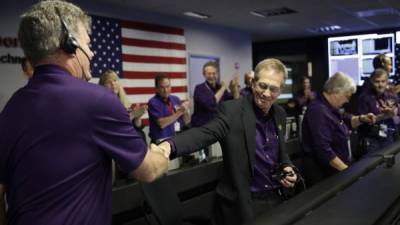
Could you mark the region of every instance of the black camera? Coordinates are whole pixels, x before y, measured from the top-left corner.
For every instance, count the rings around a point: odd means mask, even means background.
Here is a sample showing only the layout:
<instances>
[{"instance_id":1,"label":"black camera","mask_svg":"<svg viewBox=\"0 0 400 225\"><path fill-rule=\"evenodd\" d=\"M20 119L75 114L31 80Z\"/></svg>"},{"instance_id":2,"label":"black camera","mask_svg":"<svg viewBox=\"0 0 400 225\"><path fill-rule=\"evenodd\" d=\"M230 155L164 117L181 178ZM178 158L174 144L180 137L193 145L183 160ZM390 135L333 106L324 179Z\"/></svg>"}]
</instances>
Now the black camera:
<instances>
[{"instance_id":1,"label":"black camera","mask_svg":"<svg viewBox=\"0 0 400 225\"><path fill-rule=\"evenodd\" d=\"M296 174L297 173L293 171L289 171L281 170L277 173L272 174L272 178L279 181L284 179L288 177L294 177Z\"/></svg>"}]
</instances>

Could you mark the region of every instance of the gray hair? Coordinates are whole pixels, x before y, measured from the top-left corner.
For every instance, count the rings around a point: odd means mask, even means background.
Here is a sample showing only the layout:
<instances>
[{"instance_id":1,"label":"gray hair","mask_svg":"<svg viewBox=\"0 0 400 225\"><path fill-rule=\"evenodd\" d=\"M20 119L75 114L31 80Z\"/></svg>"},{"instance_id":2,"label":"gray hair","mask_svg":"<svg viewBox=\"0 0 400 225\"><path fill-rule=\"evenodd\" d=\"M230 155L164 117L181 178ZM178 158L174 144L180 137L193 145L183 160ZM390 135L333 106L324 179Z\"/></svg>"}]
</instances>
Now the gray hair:
<instances>
[{"instance_id":1,"label":"gray hair","mask_svg":"<svg viewBox=\"0 0 400 225\"><path fill-rule=\"evenodd\" d=\"M285 76L281 85L283 87L288 76L287 68L285 66L280 60L272 58L268 58L270 59L265 59L257 64L257 65L254 72L254 81L252 82L255 82L259 80L260 72L263 70L272 70L276 72L277 73L281 73Z\"/></svg>"},{"instance_id":2,"label":"gray hair","mask_svg":"<svg viewBox=\"0 0 400 225\"><path fill-rule=\"evenodd\" d=\"M354 80L350 77L344 73L340 72L337 72L325 82L324 87L324 92L328 94L345 94L349 93L354 94L356 91L356 86Z\"/></svg>"},{"instance_id":3,"label":"gray hair","mask_svg":"<svg viewBox=\"0 0 400 225\"><path fill-rule=\"evenodd\" d=\"M61 22L61 18L67 25L69 32L71 32L72 36L76 37L78 33L78 22L82 22L89 33L90 31L91 18L76 5L60 0L44 0L34 5L25 13L21 17L18 34L21 45L26 57L34 64L35 64L44 59L56 56L58 49L60 49L60 44L63 39L65 34Z\"/></svg>"}]
</instances>

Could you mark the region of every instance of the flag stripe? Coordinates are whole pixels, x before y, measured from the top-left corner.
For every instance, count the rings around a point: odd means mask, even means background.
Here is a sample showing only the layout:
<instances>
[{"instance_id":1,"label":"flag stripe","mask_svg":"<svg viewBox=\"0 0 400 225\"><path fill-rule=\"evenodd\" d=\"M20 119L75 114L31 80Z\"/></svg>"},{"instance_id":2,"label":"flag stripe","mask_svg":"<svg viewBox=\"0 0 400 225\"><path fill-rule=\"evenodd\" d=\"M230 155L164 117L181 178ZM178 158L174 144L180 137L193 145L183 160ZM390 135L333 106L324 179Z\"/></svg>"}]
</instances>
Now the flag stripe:
<instances>
[{"instance_id":1,"label":"flag stripe","mask_svg":"<svg viewBox=\"0 0 400 225\"><path fill-rule=\"evenodd\" d=\"M168 42L174 43L185 44L185 40L184 36L178 35L164 34L157 32L151 32L147 31L130 29L122 28L122 36L129 38L132 38L146 40L151 40L155 41Z\"/></svg>"},{"instance_id":2,"label":"flag stripe","mask_svg":"<svg viewBox=\"0 0 400 225\"><path fill-rule=\"evenodd\" d=\"M155 83L154 79L125 79L121 80L122 87L155 87ZM170 79L170 81L171 87L178 86L187 86L187 80L185 79Z\"/></svg>"},{"instance_id":3,"label":"flag stripe","mask_svg":"<svg viewBox=\"0 0 400 225\"><path fill-rule=\"evenodd\" d=\"M120 79L120 82L123 87L155 87L155 83L154 79ZM178 78L179 79L170 79L171 83L171 87L178 86L187 86L187 80ZM92 78L90 81L91 83L98 84L99 78Z\"/></svg>"},{"instance_id":4,"label":"flag stripe","mask_svg":"<svg viewBox=\"0 0 400 225\"><path fill-rule=\"evenodd\" d=\"M152 63L157 63L176 64L185 64L186 66L186 58L165 57L152 56L132 55L123 54L122 57L123 61L129 62L133 62Z\"/></svg>"},{"instance_id":5,"label":"flag stripe","mask_svg":"<svg viewBox=\"0 0 400 225\"><path fill-rule=\"evenodd\" d=\"M129 95L142 94L154 94L156 91L157 90L153 87L124 87L125 92ZM187 92L187 86L176 86L171 88L172 90L172 92Z\"/></svg>"},{"instance_id":6,"label":"flag stripe","mask_svg":"<svg viewBox=\"0 0 400 225\"><path fill-rule=\"evenodd\" d=\"M148 126L149 124L149 119L144 119L143 118L142 123L144 126Z\"/></svg>"},{"instance_id":7,"label":"flag stripe","mask_svg":"<svg viewBox=\"0 0 400 225\"><path fill-rule=\"evenodd\" d=\"M126 21L121 21L121 26L125 28L135 29L148 31L160 33L170 34L181 35L183 36L184 34L184 30L180 28L171 27L158 25L145 23L140 22Z\"/></svg>"},{"instance_id":8,"label":"flag stripe","mask_svg":"<svg viewBox=\"0 0 400 225\"><path fill-rule=\"evenodd\" d=\"M124 45L122 47L122 53L125 54L130 54L134 55L140 53L140 55L147 56L152 56L171 57L185 57L186 59L186 51L169 49L153 48L140 47Z\"/></svg>"},{"instance_id":9,"label":"flag stripe","mask_svg":"<svg viewBox=\"0 0 400 225\"><path fill-rule=\"evenodd\" d=\"M163 72L167 71L168 72L186 72L186 65L174 64L167 64L147 63L138 63L125 62L121 63L123 64L124 71L135 71L154 72Z\"/></svg>"},{"instance_id":10,"label":"flag stripe","mask_svg":"<svg viewBox=\"0 0 400 225\"><path fill-rule=\"evenodd\" d=\"M131 95L127 95L128 100L133 103L139 103L144 101L145 100L146 102L152 98L155 94L156 93L151 93L153 94L141 94ZM188 99L187 94L188 93L174 92L172 94L180 98L181 99Z\"/></svg>"},{"instance_id":11,"label":"flag stripe","mask_svg":"<svg viewBox=\"0 0 400 225\"><path fill-rule=\"evenodd\" d=\"M123 45L134 46L144 47L155 48L172 49L181 50L185 50L186 48L187 47L183 44L181 44L166 42L154 41L150 40L146 40L131 38L122 37L121 41Z\"/></svg>"},{"instance_id":12,"label":"flag stripe","mask_svg":"<svg viewBox=\"0 0 400 225\"><path fill-rule=\"evenodd\" d=\"M169 72L163 71L155 72L149 71L151 72L143 71L125 71L124 70L123 75L126 79L130 79L134 78L139 79L153 79L161 73L167 74L171 79L174 78L186 78L186 72Z\"/></svg>"}]
</instances>

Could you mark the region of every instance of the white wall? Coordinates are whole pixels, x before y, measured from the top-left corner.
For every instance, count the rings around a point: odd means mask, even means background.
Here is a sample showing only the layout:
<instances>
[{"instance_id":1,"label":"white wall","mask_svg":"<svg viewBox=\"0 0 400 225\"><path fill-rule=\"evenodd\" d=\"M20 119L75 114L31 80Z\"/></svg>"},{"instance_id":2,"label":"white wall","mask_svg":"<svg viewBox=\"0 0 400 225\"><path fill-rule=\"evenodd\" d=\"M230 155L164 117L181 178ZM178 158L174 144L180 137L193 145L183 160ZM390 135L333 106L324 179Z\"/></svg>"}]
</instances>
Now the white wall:
<instances>
[{"instance_id":1,"label":"white wall","mask_svg":"<svg viewBox=\"0 0 400 225\"><path fill-rule=\"evenodd\" d=\"M115 18L140 21L172 26L180 27L185 30L187 53L199 55L216 56L220 58L221 75L227 80L231 78L234 71L234 64L239 62L240 66L239 73L241 75L252 68L252 53L251 38L249 34L222 27L215 26L189 19L184 19L164 16L152 13L143 12L129 8L90 1L80 1L79 5L88 13ZM37 2L32 0L22 1L8 1L2 5L2 12L0 15L0 37L17 37L17 32L19 20L19 15L27 9L32 3ZM24 79L19 64L5 64L0 62L0 110L2 110L6 102L15 91L26 83ZM0 45L0 57L10 52L14 55L18 55L22 56L22 50L14 48L6 48Z\"/></svg>"}]
</instances>

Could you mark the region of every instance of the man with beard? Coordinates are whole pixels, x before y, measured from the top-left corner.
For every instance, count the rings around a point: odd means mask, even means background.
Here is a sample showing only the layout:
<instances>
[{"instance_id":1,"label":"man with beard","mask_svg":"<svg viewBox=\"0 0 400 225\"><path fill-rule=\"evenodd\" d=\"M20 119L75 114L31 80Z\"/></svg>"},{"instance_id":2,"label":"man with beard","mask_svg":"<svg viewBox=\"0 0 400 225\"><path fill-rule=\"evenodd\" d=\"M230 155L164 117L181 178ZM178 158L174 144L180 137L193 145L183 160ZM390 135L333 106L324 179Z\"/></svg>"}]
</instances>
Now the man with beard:
<instances>
[{"instance_id":1,"label":"man with beard","mask_svg":"<svg viewBox=\"0 0 400 225\"><path fill-rule=\"evenodd\" d=\"M214 224L236 225L249 223L256 216L284 201L282 194L282 188L292 188L298 178L285 151L284 145L285 123L285 111L275 103L283 88L287 72L286 68L278 59L265 59L255 67L255 75L252 85L252 94L235 100L223 102L220 106L215 119L203 126L191 129L160 145L168 151L171 145L174 156L178 156L189 153L217 141L221 143L223 154L223 170L222 177L216 188L217 195L212 219Z\"/></svg>"}]
</instances>

